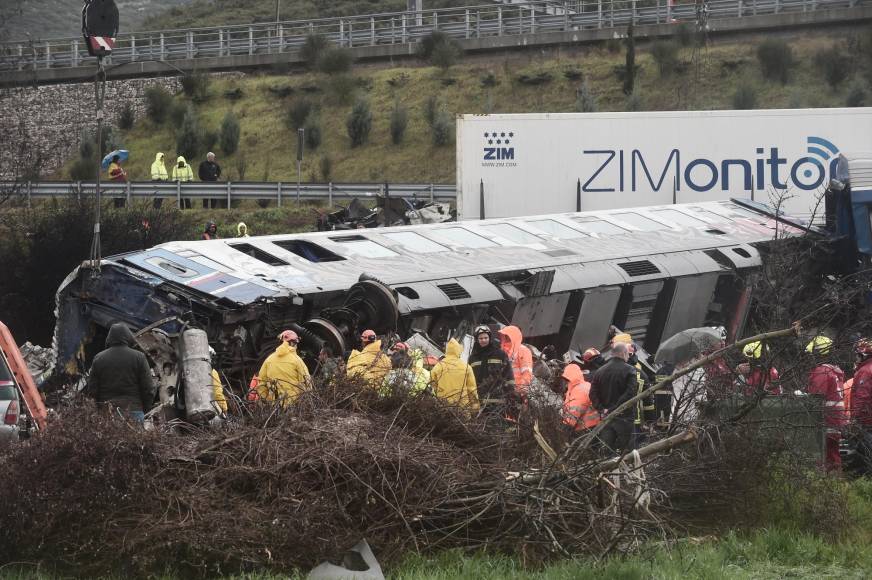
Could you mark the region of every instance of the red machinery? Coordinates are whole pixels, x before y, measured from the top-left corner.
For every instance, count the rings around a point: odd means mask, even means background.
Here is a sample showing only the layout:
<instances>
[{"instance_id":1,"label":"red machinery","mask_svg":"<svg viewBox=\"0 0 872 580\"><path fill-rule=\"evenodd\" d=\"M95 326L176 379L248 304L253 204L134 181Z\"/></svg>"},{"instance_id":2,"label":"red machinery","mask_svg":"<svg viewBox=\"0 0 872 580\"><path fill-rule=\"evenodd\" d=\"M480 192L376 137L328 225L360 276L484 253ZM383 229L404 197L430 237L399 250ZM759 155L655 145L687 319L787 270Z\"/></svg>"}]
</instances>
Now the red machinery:
<instances>
[{"instance_id":1,"label":"red machinery","mask_svg":"<svg viewBox=\"0 0 872 580\"><path fill-rule=\"evenodd\" d=\"M44 429L46 425L47 413L45 405L21 353L9 329L4 323L0 322L0 350L14 376L19 391L21 395L28 415L35 423L38 429Z\"/></svg>"}]
</instances>

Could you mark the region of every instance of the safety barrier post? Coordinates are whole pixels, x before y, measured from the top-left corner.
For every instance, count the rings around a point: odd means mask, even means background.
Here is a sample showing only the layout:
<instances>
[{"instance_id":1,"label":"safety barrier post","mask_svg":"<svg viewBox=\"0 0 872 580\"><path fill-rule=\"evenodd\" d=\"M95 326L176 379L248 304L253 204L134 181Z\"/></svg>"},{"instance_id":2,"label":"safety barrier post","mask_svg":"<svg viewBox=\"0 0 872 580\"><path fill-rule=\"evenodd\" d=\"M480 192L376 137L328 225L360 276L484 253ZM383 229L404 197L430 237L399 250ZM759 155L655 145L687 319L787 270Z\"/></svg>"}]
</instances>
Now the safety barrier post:
<instances>
[{"instance_id":1,"label":"safety barrier post","mask_svg":"<svg viewBox=\"0 0 872 580\"><path fill-rule=\"evenodd\" d=\"M636 0L632 0L631 5L631 23L635 24L637 19L637 17Z\"/></svg>"},{"instance_id":2,"label":"safety barrier post","mask_svg":"<svg viewBox=\"0 0 872 580\"><path fill-rule=\"evenodd\" d=\"M375 46L376 44L376 34L375 19L374 17L370 17L371 39L371 46Z\"/></svg>"},{"instance_id":3,"label":"safety barrier post","mask_svg":"<svg viewBox=\"0 0 872 580\"><path fill-rule=\"evenodd\" d=\"M530 17L531 15L530 24L530 33L533 34L535 33L536 22L535 17L535 7L531 6L530 11Z\"/></svg>"},{"instance_id":4,"label":"safety barrier post","mask_svg":"<svg viewBox=\"0 0 872 580\"><path fill-rule=\"evenodd\" d=\"M503 34L502 8L500 5L497 9L498 23L498 36L502 36Z\"/></svg>"},{"instance_id":5,"label":"safety barrier post","mask_svg":"<svg viewBox=\"0 0 872 580\"><path fill-rule=\"evenodd\" d=\"M353 20L349 20L348 25L348 47L352 47L353 45Z\"/></svg>"},{"instance_id":6,"label":"safety barrier post","mask_svg":"<svg viewBox=\"0 0 872 580\"><path fill-rule=\"evenodd\" d=\"M126 185L126 195L125 206L129 208L130 207L131 199L131 182L127 180Z\"/></svg>"},{"instance_id":7,"label":"safety barrier post","mask_svg":"<svg viewBox=\"0 0 872 580\"><path fill-rule=\"evenodd\" d=\"M219 29L218 32L218 56L222 58L223 54L224 38L223 29Z\"/></svg>"},{"instance_id":8,"label":"safety barrier post","mask_svg":"<svg viewBox=\"0 0 872 580\"><path fill-rule=\"evenodd\" d=\"M434 202L434 184L432 183L429 184L430 201L431 203Z\"/></svg>"},{"instance_id":9,"label":"safety barrier post","mask_svg":"<svg viewBox=\"0 0 872 580\"><path fill-rule=\"evenodd\" d=\"M160 60L165 60L165 38L164 33L160 33Z\"/></svg>"},{"instance_id":10,"label":"safety barrier post","mask_svg":"<svg viewBox=\"0 0 872 580\"><path fill-rule=\"evenodd\" d=\"M278 181L277 188L277 207L282 207L282 183Z\"/></svg>"},{"instance_id":11,"label":"safety barrier post","mask_svg":"<svg viewBox=\"0 0 872 580\"><path fill-rule=\"evenodd\" d=\"M602 4L602 0L597 0L598 6L598 11L597 24L598 22L597 28L601 29L603 24Z\"/></svg>"},{"instance_id":12,"label":"safety barrier post","mask_svg":"<svg viewBox=\"0 0 872 580\"><path fill-rule=\"evenodd\" d=\"M249 26L249 56L253 55L255 51L254 50L254 36L253 27Z\"/></svg>"},{"instance_id":13,"label":"safety barrier post","mask_svg":"<svg viewBox=\"0 0 872 580\"><path fill-rule=\"evenodd\" d=\"M470 38L470 12L467 8L465 11L465 38L468 39Z\"/></svg>"},{"instance_id":14,"label":"safety barrier post","mask_svg":"<svg viewBox=\"0 0 872 580\"><path fill-rule=\"evenodd\" d=\"M569 13L568 2L564 1L563 6L563 13L564 19L563 30L568 32L569 28Z\"/></svg>"},{"instance_id":15,"label":"safety barrier post","mask_svg":"<svg viewBox=\"0 0 872 580\"><path fill-rule=\"evenodd\" d=\"M432 22L432 26L434 31L438 29L438 13L434 11L433 13Z\"/></svg>"},{"instance_id":16,"label":"safety barrier post","mask_svg":"<svg viewBox=\"0 0 872 580\"><path fill-rule=\"evenodd\" d=\"M232 195L231 188L231 182L227 180L226 185L227 210L229 211L231 208Z\"/></svg>"},{"instance_id":17,"label":"safety barrier post","mask_svg":"<svg viewBox=\"0 0 872 580\"><path fill-rule=\"evenodd\" d=\"M775 0L774 9L774 13L777 14L780 12L780 0Z\"/></svg>"},{"instance_id":18,"label":"safety barrier post","mask_svg":"<svg viewBox=\"0 0 872 580\"><path fill-rule=\"evenodd\" d=\"M332 181L328 183L328 208L333 206L333 183Z\"/></svg>"},{"instance_id":19,"label":"safety barrier post","mask_svg":"<svg viewBox=\"0 0 872 580\"><path fill-rule=\"evenodd\" d=\"M407 36L406 15L404 14L402 15L401 26L401 43L404 44L407 42Z\"/></svg>"},{"instance_id":20,"label":"safety barrier post","mask_svg":"<svg viewBox=\"0 0 872 580\"><path fill-rule=\"evenodd\" d=\"M752 13L755 17L757 14L757 0L752 0Z\"/></svg>"},{"instance_id":21,"label":"safety barrier post","mask_svg":"<svg viewBox=\"0 0 872 580\"><path fill-rule=\"evenodd\" d=\"M738 0L737 5L737 15L738 17L742 17L742 8L743 0Z\"/></svg>"},{"instance_id":22,"label":"safety barrier post","mask_svg":"<svg viewBox=\"0 0 872 580\"><path fill-rule=\"evenodd\" d=\"M187 58L192 59L194 55L194 36L192 31L187 32Z\"/></svg>"},{"instance_id":23,"label":"safety barrier post","mask_svg":"<svg viewBox=\"0 0 872 580\"><path fill-rule=\"evenodd\" d=\"M182 209L181 190L181 182L177 180L176 183L177 204L177 208L180 210Z\"/></svg>"},{"instance_id":24,"label":"safety barrier post","mask_svg":"<svg viewBox=\"0 0 872 580\"><path fill-rule=\"evenodd\" d=\"M131 61L135 61L137 60L136 47L136 41L135 36L131 36Z\"/></svg>"},{"instance_id":25,"label":"safety barrier post","mask_svg":"<svg viewBox=\"0 0 872 580\"><path fill-rule=\"evenodd\" d=\"M32 186L30 181L28 181L27 184L27 206L29 210L31 207L32 190Z\"/></svg>"},{"instance_id":26,"label":"safety barrier post","mask_svg":"<svg viewBox=\"0 0 872 580\"><path fill-rule=\"evenodd\" d=\"M46 42L45 45L45 62L46 68L50 68L51 66L51 53L50 46L48 42Z\"/></svg>"},{"instance_id":27,"label":"safety barrier post","mask_svg":"<svg viewBox=\"0 0 872 580\"><path fill-rule=\"evenodd\" d=\"M340 19L339 24L340 28L339 29L339 46L344 46L344 21Z\"/></svg>"},{"instance_id":28,"label":"safety barrier post","mask_svg":"<svg viewBox=\"0 0 872 580\"><path fill-rule=\"evenodd\" d=\"M77 185L76 192L77 201L81 200L82 187L82 183L81 181L77 181ZM29 186L30 188L30 183Z\"/></svg>"}]
</instances>

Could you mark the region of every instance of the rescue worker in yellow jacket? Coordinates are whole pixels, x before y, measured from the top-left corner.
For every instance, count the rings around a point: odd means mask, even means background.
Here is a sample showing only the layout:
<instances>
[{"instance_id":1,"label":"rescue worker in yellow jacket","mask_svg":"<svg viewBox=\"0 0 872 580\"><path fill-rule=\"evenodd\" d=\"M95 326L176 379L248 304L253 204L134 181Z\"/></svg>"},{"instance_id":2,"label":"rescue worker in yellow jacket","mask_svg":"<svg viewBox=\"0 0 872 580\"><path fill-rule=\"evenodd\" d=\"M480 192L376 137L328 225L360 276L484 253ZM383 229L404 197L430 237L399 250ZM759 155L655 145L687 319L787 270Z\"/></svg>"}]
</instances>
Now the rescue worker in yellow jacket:
<instances>
[{"instance_id":1,"label":"rescue worker in yellow jacket","mask_svg":"<svg viewBox=\"0 0 872 580\"><path fill-rule=\"evenodd\" d=\"M168 181L168 174L164 162L164 153L158 152L156 155L155 160L151 166L151 181Z\"/></svg>"},{"instance_id":2,"label":"rescue worker in yellow jacket","mask_svg":"<svg viewBox=\"0 0 872 580\"><path fill-rule=\"evenodd\" d=\"M211 374L213 389L213 401L222 414L226 414L228 407L219 373L215 368L217 355L215 350L210 345L209 349L212 368Z\"/></svg>"},{"instance_id":3,"label":"rescue worker in yellow jacket","mask_svg":"<svg viewBox=\"0 0 872 580\"><path fill-rule=\"evenodd\" d=\"M434 395L451 404L459 406L471 412L477 412L480 408L475 378L472 368L461 359L462 347L454 338L447 343L445 357L435 365L431 372L431 382Z\"/></svg>"},{"instance_id":4,"label":"rescue worker in yellow jacket","mask_svg":"<svg viewBox=\"0 0 872 580\"><path fill-rule=\"evenodd\" d=\"M305 364L297 353L298 336L293 330L285 330L279 336L281 343L271 355L264 362L259 372L256 390L261 401L279 401L282 406L286 406L295 402L301 393L309 389L311 385L310 374Z\"/></svg>"},{"instance_id":5,"label":"rescue worker in yellow jacket","mask_svg":"<svg viewBox=\"0 0 872 580\"><path fill-rule=\"evenodd\" d=\"M386 376L392 369L391 359L381 350L381 342L373 330L365 330L360 337L363 347L361 351L353 350L348 359L346 368L348 377L361 377L376 388L380 388Z\"/></svg>"},{"instance_id":6,"label":"rescue worker in yellow jacket","mask_svg":"<svg viewBox=\"0 0 872 580\"><path fill-rule=\"evenodd\" d=\"M178 156L175 166L173 167L172 176L173 181L188 182L193 181L193 173L192 169L183 156Z\"/></svg>"}]
</instances>

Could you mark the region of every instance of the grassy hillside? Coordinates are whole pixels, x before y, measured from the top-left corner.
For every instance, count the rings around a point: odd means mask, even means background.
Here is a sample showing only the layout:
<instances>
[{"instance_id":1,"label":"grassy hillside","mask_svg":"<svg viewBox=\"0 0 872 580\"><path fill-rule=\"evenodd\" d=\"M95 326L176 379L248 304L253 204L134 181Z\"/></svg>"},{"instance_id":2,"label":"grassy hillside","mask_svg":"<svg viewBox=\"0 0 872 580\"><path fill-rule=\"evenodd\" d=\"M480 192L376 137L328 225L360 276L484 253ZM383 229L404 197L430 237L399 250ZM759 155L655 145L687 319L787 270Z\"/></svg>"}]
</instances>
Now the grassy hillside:
<instances>
[{"instance_id":1,"label":"grassy hillside","mask_svg":"<svg viewBox=\"0 0 872 580\"><path fill-rule=\"evenodd\" d=\"M233 24L245 24L254 22L275 21L276 0L195 0L191 6L169 9L146 20L145 27L152 29L177 28ZM295 20L402 11L406 10L406 0L280 0L280 19L285 20ZM447 7L476 4L466 0L427 0L426 6L428 10Z\"/></svg>"},{"instance_id":2,"label":"grassy hillside","mask_svg":"<svg viewBox=\"0 0 872 580\"><path fill-rule=\"evenodd\" d=\"M717 41L702 52L680 47L675 73L661 77L649 44L638 44L636 62L639 69L635 98L626 98L617 74L624 62L623 48L593 47L573 51L561 50L558 56L546 59L537 51L463 61L445 73L436 68L419 66L396 67L357 66L355 94L371 103L374 125L369 143L352 149L345 125L354 98L342 99L337 85L348 84L318 73L232 77L221 77L211 83L208 100L196 105L203 127L217 132L225 113L233 110L241 124L240 152L228 157L215 148L228 179L237 180L244 165L245 180L295 181L295 136L285 123L288 108L302 99L319 106L323 143L316 151L306 151L302 174L303 181L399 181L453 183L455 179L455 152L453 144L433 146L432 132L424 117L429 99L435 97L447 113L480 113L565 112L579 110L579 74L583 74L599 111L642 110L731 109L739 86L762 108L828 107L845 106L850 94L854 104L864 102L866 70L854 53L855 69L835 90L828 85L815 61L818 54L834 46L849 55L843 29L827 33L809 33L789 37L796 63L788 84L764 79L756 54L757 43L746 38ZM160 126L142 118L119 141L133 153L127 167L133 179L146 179L156 150L174 159L176 138L171 121ZM402 145L392 145L389 128L391 112L397 102L408 110L409 125ZM552 79L539 85L526 85L518 79L544 73ZM323 176L322 159L329 158L332 170ZM294 91L287 97L275 96L280 87ZM231 91L241 91L241 99L226 98ZM175 101L184 107L187 98L178 94Z\"/></svg>"}]
</instances>

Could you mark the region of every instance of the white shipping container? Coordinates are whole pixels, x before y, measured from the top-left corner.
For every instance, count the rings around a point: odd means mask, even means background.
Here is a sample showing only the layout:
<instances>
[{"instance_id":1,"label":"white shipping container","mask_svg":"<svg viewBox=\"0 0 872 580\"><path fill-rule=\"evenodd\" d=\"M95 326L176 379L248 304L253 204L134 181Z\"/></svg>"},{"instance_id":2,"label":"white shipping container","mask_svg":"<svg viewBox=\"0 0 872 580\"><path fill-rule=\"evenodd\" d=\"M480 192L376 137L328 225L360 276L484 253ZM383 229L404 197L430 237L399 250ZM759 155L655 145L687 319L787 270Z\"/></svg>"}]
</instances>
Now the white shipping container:
<instances>
[{"instance_id":1,"label":"white shipping container","mask_svg":"<svg viewBox=\"0 0 872 580\"><path fill-rule=\"evenodd\" d=\"M462 115L457 121L457 157L458 215L463 219L480 219L482 188L484 192L484 214L487 218L520 216L577 211L579 204L582 211L751 197L763 202L786 195L785 210L800 217L810 216L829 181L830 170L839 152L872 152L872 108L611 113Z\"/></svg>"}]
</instances>

